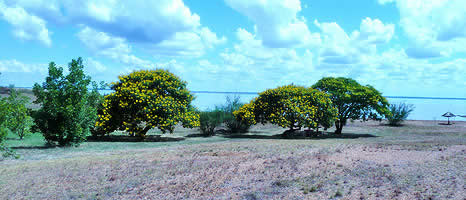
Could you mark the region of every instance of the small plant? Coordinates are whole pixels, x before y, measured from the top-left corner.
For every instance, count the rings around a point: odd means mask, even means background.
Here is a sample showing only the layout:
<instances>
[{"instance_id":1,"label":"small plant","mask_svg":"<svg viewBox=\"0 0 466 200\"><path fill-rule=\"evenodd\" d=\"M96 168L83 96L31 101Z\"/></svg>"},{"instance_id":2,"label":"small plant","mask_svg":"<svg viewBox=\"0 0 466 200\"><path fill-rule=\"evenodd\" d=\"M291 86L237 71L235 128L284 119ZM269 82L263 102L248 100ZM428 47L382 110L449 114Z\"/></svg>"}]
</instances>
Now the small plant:
<instances>
[{"instance_id":1,"label":"small plant","mask_svg":"<svg viewBox=\"0 0 466 200\"><path fill-rule=\"evenodd\" d=\"M13 150L9 148L4 144L2 143L0 143L0 147L1 157L4 158L12 157L16 159L20 158L19 157L19 155Z\"/></svg>"},{"instance_id":2,"label":"small plant","mask_svg":"<svg viewBox=\"0 0 466 200\"><path fill-rule=\"evenodd\" d=\"M391 104L389 108L391 113L391 114L387 116L387 120L388 120L390 126L400 126L403 121L406 120L410 113L414 110L414 106L411 104L400 103L398 104Z\"/></svg>"},{"instance_id":3,"label":"small plant","mask_svg":"<svg viewBox=\"0 0 466 200\"><path fill-rule=\"evenodd\" d=\"M11 131L19 136L20 140L31 133L30 129L33 124L33 120L28 114L28 109L26 108L26 104L29 100L29 98L23 95L18 91L11 87L10 90L10 95L6 98L9 108L9 114L7 118L7 126Z\"/></svg>"},{"instance_id":4,"label":"small plant","mask_svg":"<svg viewBox=\"0 0 466 200\"><path fill-rule=\"evenodd\" d=\"M340 190L337 190L335 194L334 193L334 198L340 197L344 196L343 195Z\"/></svg>"},{"instance_id":5,"label":"small plant","mask_svg":"<svg viewBox=\"0 0 466 200\"><path fill-rule=\"evenodd\" d=\"M9 108L8 103L2 98L0 98L0 144L4 141L8 133L8 130L6 126L7 118L8 120Z\"/></svg>"},{"instance_id":6,"label":"small plant","mask_svg":"<svg viewBox=\"0 0 466 200\"><path fill-rule=\"evenodd\" d=\"M303 187L302 190L303 190L303 194L314 193L312 192L317 192L319 188L317 187L319 186L312 186L310 187Z\"/></svg>"},{"instance_id":7,"label":"small plant","mask_svg":"<svg viewBox=\"0 0 466 200\"><path fill-rule=\"evenodd\" d=\"M234 116L233 112L239 110L244 104L240 102L240 97L238 96L231 97L227 96L226 99L226 103L223 107L222 105L221 108L225 112L224 119L225 125L229 133L244 133L248 132L248 131L251 126L251 124Z\"/></svg>"},{"instance_id":8,"label":"small plant","mask_svg":"<svg viewBox=\"0 0 466 200\"><path fill-rule=\"evenodd\" d=\"M225 114L223 110L216 108L218 109L216 109L212 111L204 111L200 113L200 129L201 133L207 136L211 136L215 135L215 128L217 128L224 120L224 118Z\"/></svg>"}]
</instances>

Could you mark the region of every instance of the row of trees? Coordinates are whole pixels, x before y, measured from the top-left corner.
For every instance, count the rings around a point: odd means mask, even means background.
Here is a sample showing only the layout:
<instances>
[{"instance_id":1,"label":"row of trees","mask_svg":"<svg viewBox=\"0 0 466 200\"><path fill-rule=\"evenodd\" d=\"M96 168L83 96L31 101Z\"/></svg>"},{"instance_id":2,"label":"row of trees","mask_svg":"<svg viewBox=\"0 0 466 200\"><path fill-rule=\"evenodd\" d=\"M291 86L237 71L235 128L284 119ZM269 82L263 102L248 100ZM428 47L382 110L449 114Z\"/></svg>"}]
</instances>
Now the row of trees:
<instances>
[{"instance_id":1,"label":"row of trees","mask_svg":"<svg viewBox=\"0 0 466 200\"><path fill-rule=\"evenodd\" d=\"M388 101L375 89L371 86L364 86L349 78L334 78L330 77L321 79L315 84L309 88L301 86L290 85L267 90L259 94L259 96L235 112L235 116L240 120L246 121L251 124L271 122L285 128L290 128L291 132L296 127L306 127L310 129L314 129L318 131L318 127L328 128L335 124L336 129L335 133L340 134L348 119L379 119L391 115L388 106Z\"/></svg>"},{"instance_id":2,"label":"row of trees","mask_svg":"<svg viewBox=\"0 0 466 200\"><path fill-rule=\"evenodd\" d=\"M49 64L49 73L44 83L34 85L33 92L36 97L35 103L40 105L40 109L28 113L25 104L26 100L13 91L9 97L9 103L2 99L0 106L8 105L8 109L2 109L1 112L8 113L8 118L1 119L0 130L0 136L5 135L4 127L7 121L10 130L18 133L21 138L28 132L34 118L34 128L40 131L48 143L63 146L81 144L89 135L98 136L107 135L117 130L126 131L132 136L144 137L151 128L158 128L164 133L168 132L172 133L176 125L180 123L183 127L192 128L201 126L201 131L208 134L212 133L218 124L224 123L230 132L246 132L251 125L259 123L271 123L294 130L302 127L318 131L320 127L329 128L335 125L337 134L340 134L348 119L379 119L392 115L389 110L389 104L379 91L368 85L364 86L349 78L323 78L311 87L288 85L264 91L256 98L247 104L241 104L238 98L230 99L225 106L217 107L213 112L200 112L191 105L194 97L186 87L187 83L166 70L142 70L118 77L118 81L111 84L111 88L114 92L104 97L97 92L98 85L91 81L90 77L85 74L82 58L71 61L68 66L69 74L64 74L64 69L53 62ZM10 118L16 119L11 122ZM32 118L27 114L31 113Z\"/></svg>"}]
</instances>

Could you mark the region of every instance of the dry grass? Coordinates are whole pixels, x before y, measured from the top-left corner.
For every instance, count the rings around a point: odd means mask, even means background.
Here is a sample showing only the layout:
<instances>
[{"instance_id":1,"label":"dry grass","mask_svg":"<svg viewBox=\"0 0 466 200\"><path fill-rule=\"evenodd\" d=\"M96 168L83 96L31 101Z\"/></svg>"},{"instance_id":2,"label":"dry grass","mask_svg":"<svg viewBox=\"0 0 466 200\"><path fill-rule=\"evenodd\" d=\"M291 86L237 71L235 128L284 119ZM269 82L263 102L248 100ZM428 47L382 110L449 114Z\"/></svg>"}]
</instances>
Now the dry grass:
<instances>
[{"instance_id":1,"label":"dry grass","mask_svg":"<svg viewBox=\"0 0 466 200\"><path fill-rule=\"evenodd\" d=\"M381 125L377 122L353 123L343 131L351 133L373 134L380 137L349 139L308 139L296 140L259 138L263 139L228 139L208 138L201 142L187 145L186 141L197 140L189 137L185 141L170 143L174 145L125 149L123 152L118 150L91 152L70 151L66 157L54 157L46 159L35 159L11 160L0 162L0 199L462 199L466 196L465 187L466 172L464 168L466 159L466 122L458 122L452 126L443 126L427 121L409 121L406 126L395 128ZM271 126L254 127L251 134L266 136L277 134L284 130Z\"/></svg>"}]
</instances>

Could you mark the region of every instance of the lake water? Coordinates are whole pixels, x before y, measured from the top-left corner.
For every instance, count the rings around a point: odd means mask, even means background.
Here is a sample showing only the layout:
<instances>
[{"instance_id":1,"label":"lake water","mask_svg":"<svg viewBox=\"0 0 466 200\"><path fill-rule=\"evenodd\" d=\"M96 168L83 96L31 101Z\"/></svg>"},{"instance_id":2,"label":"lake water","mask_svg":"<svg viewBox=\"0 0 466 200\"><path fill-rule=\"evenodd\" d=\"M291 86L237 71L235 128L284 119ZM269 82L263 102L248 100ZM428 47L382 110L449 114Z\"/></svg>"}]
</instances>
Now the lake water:
<instances>
[{"instance_id":1,"label":"lake water","mask_svg":"<svg viewBox=\"0 0 466 200\"><path fill-rule=\"evenodd\" d=\"M398 103L403 102L409 104L413 104L415 107L414 111L409 115L408 119L415 120L447 120L443 117L441 115L447 112L451 112L457 115L466 115L466 100L450 100L428 99L409 99L387 98L390 103ZM224 104L227 95L223 94L196 93L196 99L193 104L202 110L210 109L214 108L214 105L219 105ZM242 102L248 102L258 95L248 95L241 94L240 97ZM461 121L466 121L466 118L459 117L455 117L450 120Z\"/></svg>"}]
</instances>

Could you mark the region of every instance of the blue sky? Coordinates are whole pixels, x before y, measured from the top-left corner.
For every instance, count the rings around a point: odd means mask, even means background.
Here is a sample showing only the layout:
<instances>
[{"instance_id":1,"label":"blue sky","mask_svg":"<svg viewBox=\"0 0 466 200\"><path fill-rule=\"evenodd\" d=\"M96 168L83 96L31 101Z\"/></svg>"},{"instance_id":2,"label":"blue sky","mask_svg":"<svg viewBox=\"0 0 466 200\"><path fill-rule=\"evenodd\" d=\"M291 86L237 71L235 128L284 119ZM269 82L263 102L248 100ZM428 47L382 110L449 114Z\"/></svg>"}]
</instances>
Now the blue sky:
<instances>
[{"instance_id":1,"label":"blue sky","mask_svg":"<svg viewBox=\"0 0 466 200\"><path fill-rule=\"evenodd\" d=\"M216 1L182 0L133 1L111 0L90 1L60 0L0 0L0 85L32 86L36 82L42 82L47 72L47 64L53 61L64 67L72 58L83 57L88 72L94 80L112 82L121 74L126 74L134 70L162 68L169 70L188 82L188 87L192 90L237 91L259 91L290 83L310 86L323 76L342 76L354 78L361 83L373 85L386 95L453 97L466 97L466 0L364 0L352 1L330 0L220 0Z\"/></svg>"}]
</instances>

